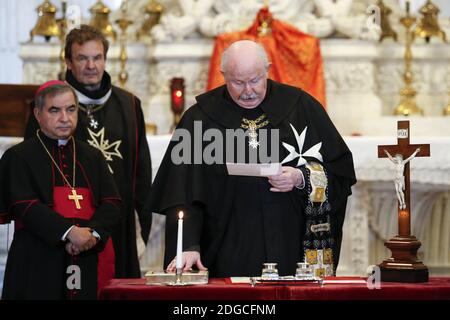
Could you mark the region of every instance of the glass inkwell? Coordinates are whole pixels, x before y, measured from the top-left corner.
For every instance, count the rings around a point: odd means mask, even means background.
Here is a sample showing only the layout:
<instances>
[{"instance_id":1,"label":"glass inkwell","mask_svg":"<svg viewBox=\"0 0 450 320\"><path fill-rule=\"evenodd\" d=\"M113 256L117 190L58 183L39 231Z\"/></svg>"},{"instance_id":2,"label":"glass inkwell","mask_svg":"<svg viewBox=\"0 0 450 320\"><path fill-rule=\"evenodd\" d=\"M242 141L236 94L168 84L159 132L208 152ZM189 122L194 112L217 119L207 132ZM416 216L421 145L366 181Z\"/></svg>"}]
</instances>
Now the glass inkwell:
<instances>
[{"instance_id":1,"label":"glass inkwell","mask_svg":"<svg viewBox=\"0 0 450 320\"><path fill-rule=\"evenodd\" d=\"M279 279L279 276L277 267L277 263L263 263L263 267L262 272L261 279L266 280L275 280Z\"/></svg>"}]
</instances>

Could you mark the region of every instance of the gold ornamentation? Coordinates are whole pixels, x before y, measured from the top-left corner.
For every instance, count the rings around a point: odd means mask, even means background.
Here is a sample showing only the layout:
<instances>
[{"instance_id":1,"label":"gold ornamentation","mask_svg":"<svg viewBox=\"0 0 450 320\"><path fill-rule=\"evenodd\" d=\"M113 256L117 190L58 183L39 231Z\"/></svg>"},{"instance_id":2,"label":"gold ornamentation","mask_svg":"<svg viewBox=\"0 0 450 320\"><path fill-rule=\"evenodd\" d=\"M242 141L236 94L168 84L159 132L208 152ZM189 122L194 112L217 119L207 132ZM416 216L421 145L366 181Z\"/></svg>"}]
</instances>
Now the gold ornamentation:
<instances>
[{"instance_id":1,"label":"gold ornamentation","mask_svg":"<svg viewBox=\"0 0 450 320\"><path fill-rule=\"evenodd\" d=\"M81 209L80 202L80 200L83 200L83 196L77 194L75 189L72 189L71 191L71 195L68 195L68 199L74 201L76 208L77 209Z\"/></svg>"},{"instance_id":2,"label":"gold ornamentation","mask_svg":"<svg viewBox=\"0 0 450 320\"><path fill-rule=\"evenodd\" d=\"M259 11L257 17L259 24L257 28L258 36L270 36L272 32L271 24L272 24L273 19L268 7L268 1L267 1L263 8Z\"/></svg>"},{"instance_id":3,"label":"gold ornamentation","mask_svg":"<svg viewBox=\"0 0 450 320\"><path fill-rule=\"evenodd\" d=\"M389 20L389 16L392 12L391 8L385 5L383 1L384 0L378 0L377 5L380 11L380 21L381 33L380 37L379 42L381 42L386 38L393 38L394 41L397 41L397 34L392 28Z\"/></svg>"},{"instance_id":4,"label":"gold ornamentation","mask_svg":"<svg viewBox=\"0 0 450 320\"><path fill-rule=\"evenodd\" d=\"M332 265L333 263L333 253L331 248L328 248L323 250L323 260L324 264Z\"/></svg>"},{"instance_id":5,"label":"gold ornamentation","mask_svg":"<svg viewBox=\"0 0 450 320\"><path fill-rule=\"evenodd\" d=\"M137 40L140 40L141 37L149 36L151 30L154 26L158 24L161 16L164 9L162 5L154 0L150 0L149 4L145 7L144 14L144 21L140 29L137 31L136 36Z\"/></svg>"},{"instance_id":6,"label":"gold ornamentation","mask_svg":"<svg viewBox=\"0 0 450 320\"><path fill-rule=\"evenodd\" d=\"M311 202L317 202L322 203L327 200L326 191L328 181L322 165L316 162L308 162L305 166L309 169L310 173L311 192L309 196Z\"/></svg>"},{"instance_id":7,"label":"gold ornamentation","mask_svg":"<svg viewBox=\"0 0 450 320\"><path fill-rule=\"evenodd\" d=\"M305 251L306 262L312 265L315 264L319 263L318 262L317 250L307 249Z\"/></svg>"},{"instance_id":8,"label":"gold ornamentation","mask_svg":"<svg viewBox=\"0 0 450 320\"><path fill-rule=\"evenodd\" d=\"M414 31L414 35L425 39L427 43L429 42L431 37L434 36L441 38L443 42L446 42L446 35L444 31L440 27L438 21L438 15L440 10L437 6L433 4L431 0L427 0L427 1L421 8L419 12L421 13L423 17L420 20L417 26Z\"/></svg>"},{"instance_id":9,"label":"gold ornamentation","mask_svg":"<svg viewBox=\"0 0 450 320\"><path fill-rule=\"evenodd\" d=\"M34 28L30 32L30 41L33 41L33 37L36 35L44 36L47 41L53 36L58 37L60 34L60 30L57 23L55 19L55 15L57 10L55 6L48 0L45 0L44 3L37 8L38 14L39 15L38 20Z\"/></svg>"},{"instance_id":10,"label":"gold ornamentation","mask_svg":"<svg viewBox=\"0 0 450 320\"><path fill-rule=\"evenodd\" d=\"M91 26L101 31L105 37L111 37L114 41L116 38L116 33L113 28L109 20L109 15L111 11L107 6L103 4L101 0L98 0L90 9L92 16L90 23Z\"/></svg>"},{"instance_id":11,"label":"gold ornamentation","mask_svg":"<svg viewBox=\"0 0 450 320\"><path fill-rule=\"evenodd\" d=\"M331 247L326 249L320 249L314 250L308 249L304 252L306 252L306 262L312 265L314 272L314 276L322 278L328 276L333 276L333 264L332 251Z\"/></svg>"},{"instance_id":12,"label":"gold ornamentation","mask_svg":"<svg viewBox=\"0 0 450 320\"><path fill-rule=\"evenodd\" d=\"M121 18L115 21L119 26L121 30L120 39L120 72L118 76L119 80L120 86L125 89L128 78L128 73L125 68L128 57L126 49L126 43L127 35L126 31L128 27L132 24L131 20L127 19L126 15L127 13L127 0L122 3L121 10Z\"/></svg>"},{"instance_id":13,"label":"gold ornamentation","mask_svg":"<svg viewBox=\"0 0 450 320\"><path fill-rule=\"evenodd\" d=\"M104 127L97 133L95 133L88 128L87 129L89 134L92 140L86 140L90 145L100 150L107 161L111 162L114 160L113 155L123 160L123 158L119 150L122 141L118 140L110 144L108 139L105 139L105 129ZM108 167L111 173L114 173L111 167L108 162Z\"/></svg>"},{"instance_id":14,"label":"gold ornamentation","mask_svg":"<svg viewBox=\"0 0 450 320\"><path fill-rule=\"evenodd\" d=\"M76 175L75 177L76 171L76 154L75 141L73 137L69 137L72 139L73 147L73 182L71 185L69 182L47 148L39 135L40 128L36 131L36 135L38 139L47 153L56 168L57 168L63 179L70 188L72 193L68 195L68 199L74 201L76 208L77 209L81 209L80 202L78 201L83 200L83 196L76 193L75 187Z\"/></svg>"},{"instance_id":15,"label":"gold ornamentation","mask_svg":"<svg viewBox=\"0 0 450 320\"><path fill-rule=\"evenodd\" d=\"M241 128L250 130L249 131L250 140L248 145L254 149L256 149L259 145L260 144L257 139L258 135L256 130L257 130L267 125L268 125L269 121L265 120L267 115L263 114L255 120L249 120L245 118L242 119L242 121Z\"/></svg>"},{"instance_id":16,"label":"gold ornamentation","mask_svg":"<svg viewBox=\"0 0 450 320\"><path fill-rule=\"evenodd\" d=\"M400 19L400 21L406 29L406 45L404 58L405 62L405 69L403 77L404 79L405 85L400 91L400 102L394 110L394 114L397 115L409 116L414 114L423 115L423 110L416 104L415 99L417 92L412 86L413 78L412 68L411 68L413 56L412 55L411 45L413 40L413 36L411 28L417 19L409 14L409 7L408 7L406 16Z\"/></svg>"},{"instance_id":17,"label":"gold ornamentation","mask_svg":"<svg viewBox=\"0 0 450 320\"><path fill-rule=\"evenodd\" d=\"M319 268L315 268L315 277L317 277L322 278L326 276L325 268L321 267L317 267Z\"/></svg>"}]
</instances>

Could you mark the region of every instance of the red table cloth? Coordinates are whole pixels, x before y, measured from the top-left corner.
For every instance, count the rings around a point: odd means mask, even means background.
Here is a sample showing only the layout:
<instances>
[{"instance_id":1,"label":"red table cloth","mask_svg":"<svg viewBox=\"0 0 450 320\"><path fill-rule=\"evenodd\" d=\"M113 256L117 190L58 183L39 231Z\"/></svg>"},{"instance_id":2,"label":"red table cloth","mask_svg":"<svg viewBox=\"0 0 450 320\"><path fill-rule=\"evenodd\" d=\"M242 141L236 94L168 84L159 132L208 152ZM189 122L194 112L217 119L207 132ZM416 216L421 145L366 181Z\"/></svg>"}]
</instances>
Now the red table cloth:
<instances>
[{"instance_id":1,"label":"red table cloth","mask_svg":"<svg viewBox=\"0 0 450 320\"><path fill-rule=\"evenodd\" d=\"M178 287L158 285L146 285L146 279L113 279L101 290L99 298L103 300L450 300L450 277L431 277L428 283L404 283L382 282L380 289L369 289L365 283L347 283L343 284L331 283L325 283L323 288L316 284L288 285L257 285L253 287L248 284L233 284L227 279L210 279L208 285L201 285Z\"/></svg>"}]
</instances>

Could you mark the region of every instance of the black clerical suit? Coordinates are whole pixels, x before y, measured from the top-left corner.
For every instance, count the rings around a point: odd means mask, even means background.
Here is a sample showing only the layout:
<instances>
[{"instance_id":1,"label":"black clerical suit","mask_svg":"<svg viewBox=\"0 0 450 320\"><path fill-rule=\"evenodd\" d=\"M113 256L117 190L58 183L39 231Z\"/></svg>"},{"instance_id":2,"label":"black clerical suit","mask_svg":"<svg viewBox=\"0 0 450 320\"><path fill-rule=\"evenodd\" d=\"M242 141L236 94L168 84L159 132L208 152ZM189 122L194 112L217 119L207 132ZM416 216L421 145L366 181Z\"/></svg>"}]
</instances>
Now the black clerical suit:
<instances>
[{"instance_id":1,"label":"black clerical suit","mask_svg":"<svg viewBox=\"0 0 450 320\"><path fill-rule=\"evenodd\" d=\"M15 221L15 233L7 259L2 299L95 299L97 295L97 279L98 257L119 222L121 201L102 154L96 149L77 139L75 145L76 154L75 187L86 190L91 200L89 204L95 209L90 219L65 218L53 210L56 206L56 189L68 186L35 134L35 136L7 150L0 161L0 222ZM95 247L76 256L69 255L65 249L66 241L61 240L72 225L92 228L100 238ZM40 131L41 139L69 182L73 184L73 146L71 138L65 145L58 146L58 141L48 138ZM67 280L74 269L67 269L70 265L79 267L81 286L80 290L67 286ZM80 201L81 207L88 205L86 198Z\"/></svg>"}]
</instances>

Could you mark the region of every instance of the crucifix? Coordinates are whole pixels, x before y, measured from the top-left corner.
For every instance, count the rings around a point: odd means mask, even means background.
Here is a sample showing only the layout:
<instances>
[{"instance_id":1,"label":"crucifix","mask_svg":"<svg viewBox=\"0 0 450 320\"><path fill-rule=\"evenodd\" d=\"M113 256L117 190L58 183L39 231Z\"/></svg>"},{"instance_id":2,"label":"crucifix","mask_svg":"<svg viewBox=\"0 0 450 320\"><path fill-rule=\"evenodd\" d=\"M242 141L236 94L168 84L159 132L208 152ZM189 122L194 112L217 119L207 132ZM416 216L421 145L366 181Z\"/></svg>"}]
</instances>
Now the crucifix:
<instances>
[{"instance_id":1,"label":"crucifix","mask_svg":"<svg viewBox=\"0 0 450 320\"><path fill-rule=\"evenodd\" d=\"M72 194L70 195L69 193L68 198L68 199L74 201L76 208L77 209L81 209L80 202L80 200L83 200L83 196L77 194L75 189L73 189L71 190Z\"/></svg>"},{"instance_id":2,"label":"crucifix","mask_svg":"<svg viewBox=\"0 0 450 320\"><path fill-rule=\"evenodd\" d=\"M398 235L385 243L385 246L390 249L392 253L392 257L380 264L382 282L383 281L414 282L424 282L428 281L428 269L422 262L417 259L417 251L421 244L415 236L411 235L411 226L410 215L411 211L410 194L410 161L415 157L430 157L430 144L410 144L410 132L409 121L398 121L397 126L397 145L382 145L378 146L378 158L384 158L388 157L395 165L395 173L394 180L398 204L397 208L398 214Z\"/></svg>"}]
</instances>

